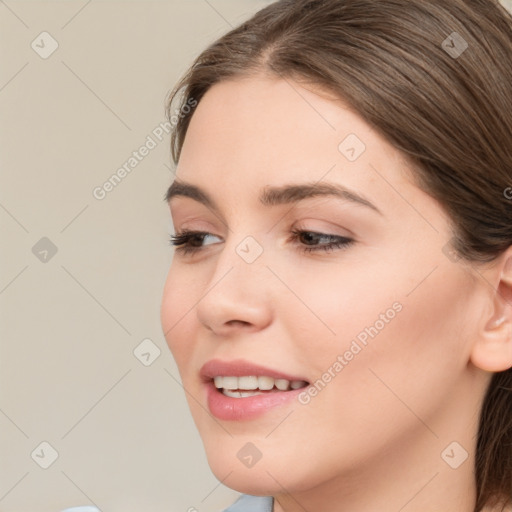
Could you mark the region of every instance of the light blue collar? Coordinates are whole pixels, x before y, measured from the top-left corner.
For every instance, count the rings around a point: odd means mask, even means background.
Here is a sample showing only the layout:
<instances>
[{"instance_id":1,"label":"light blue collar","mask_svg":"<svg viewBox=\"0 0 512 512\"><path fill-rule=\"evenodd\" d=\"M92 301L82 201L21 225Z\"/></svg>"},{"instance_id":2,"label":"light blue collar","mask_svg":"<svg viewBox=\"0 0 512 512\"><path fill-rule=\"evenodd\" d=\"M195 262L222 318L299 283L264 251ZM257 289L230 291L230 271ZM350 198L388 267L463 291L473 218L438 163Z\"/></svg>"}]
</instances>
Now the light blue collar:
<instances>
[{"instance_id":1,"label":"light blue collar","mask_svg":"<svg viewBox=\"0 0 512 512\"><path fill-rule=\"evenodd\" d=\"M254 496L243 494L238 499L235 503L225 510L224 512L272 512L273 506L273 498L271 497Z\"/></svg>"}]
</instances>

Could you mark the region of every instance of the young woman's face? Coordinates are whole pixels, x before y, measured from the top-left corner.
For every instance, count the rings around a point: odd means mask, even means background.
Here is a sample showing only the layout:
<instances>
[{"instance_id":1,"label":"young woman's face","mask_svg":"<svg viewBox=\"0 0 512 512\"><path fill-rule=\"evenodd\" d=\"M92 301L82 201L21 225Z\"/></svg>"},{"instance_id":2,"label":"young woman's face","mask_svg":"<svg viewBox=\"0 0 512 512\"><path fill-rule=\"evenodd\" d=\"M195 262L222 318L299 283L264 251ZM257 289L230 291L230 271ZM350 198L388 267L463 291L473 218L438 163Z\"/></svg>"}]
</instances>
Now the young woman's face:
<instances>
[{"instance_id":1,"label":"young woman's face","mask_svg":"<svg viewBox=\"0 0 512 512\"><path fill-rule=\"evenodd\" d=\"M454 440L472 455L474 438L458 436L476 426L480 394L475 384L475 368L469 363L474 320L479 305L476 281L446 247L451 237L447 217L439 204L414 184L401 154L347 107L294 82L263 77L221 82L210 89L197 106L186 137L177 171L177 182L201 189L201 196L176 187L169 202L175 234L188 230L209 233L187 241L193 252L185 253L182 246L175 253L164 289L161 313L162 327L180 373L192 414L202 437L212 471L226 485L251 495L303 491L344 478L354 478L391 467L406 478L413 465L424 468L424 483L437 472L443 475L454 471L440 454ZM346 192L326 194L329 186ZM320 187L316 195L310 190L292 187Z\"/></svg>"}]
</instances>

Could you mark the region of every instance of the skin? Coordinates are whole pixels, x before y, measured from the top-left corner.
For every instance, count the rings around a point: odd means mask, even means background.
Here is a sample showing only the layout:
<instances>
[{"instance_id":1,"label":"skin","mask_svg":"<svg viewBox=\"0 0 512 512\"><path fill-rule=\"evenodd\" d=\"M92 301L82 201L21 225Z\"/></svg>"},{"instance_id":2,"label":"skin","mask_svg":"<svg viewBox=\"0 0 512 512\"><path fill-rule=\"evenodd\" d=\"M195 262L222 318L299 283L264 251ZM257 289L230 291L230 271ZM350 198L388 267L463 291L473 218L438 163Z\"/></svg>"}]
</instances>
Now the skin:
<instances>
[{"instance_id":1,"label":"skin","mask_svg":"<svg viewBox=\"0 0 512 512\"><path fill-rule=\"evenodd\" d=\"M203 441L211 470L227 486L244 493L275 496L274 511L370 512L374 511L473 512L476 494L472 475L479 409L492 373L512 367L512 307L504 298L512 296L512 248L491 264L479 267L449 258L443 249L451 238L449 219L439 203L415 185L412 165L344 103L309 85L260 75L216 84L204 95L192 117L177 170L177 178L203 187L221 208L219 213L188 197L172 197L169 208L176 233L185 228L211 232L196 255L174 255L163 292L160 322L178 367L192 415ZM316 382L327 371L361 331L374 324L397 301L403 308L306 406L296 401L249 421L220 421L209 415L199 373L202 364L213 358L228 360L240 358ZM262 186L304 181L329 181L349 187L376 204L382 215L367 207L333 197L314 197L292 205L262 206L257 199ZM326 252L301 252L307 241L289 242L292 228L355 238L354 245ZM238 254L235 247L249 235L263 247L262 255L249 265ZM366 150L351 163L337 147L351 133L365 143ZM440 455L455 440L469 455L455 470ZM251 469L242 464L236 453L250 441L263 456ZM462 457L459 447L453 457Z\"/></svg>"}]
</instances>

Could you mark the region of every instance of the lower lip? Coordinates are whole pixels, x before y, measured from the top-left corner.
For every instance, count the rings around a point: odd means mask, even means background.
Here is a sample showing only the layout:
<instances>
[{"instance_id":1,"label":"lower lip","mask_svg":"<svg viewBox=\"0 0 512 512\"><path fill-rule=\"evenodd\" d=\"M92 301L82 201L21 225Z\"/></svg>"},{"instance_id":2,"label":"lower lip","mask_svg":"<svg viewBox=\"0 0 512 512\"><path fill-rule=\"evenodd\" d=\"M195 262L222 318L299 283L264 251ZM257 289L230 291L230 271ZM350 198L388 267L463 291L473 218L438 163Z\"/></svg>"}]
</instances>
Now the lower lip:
<instances>
[{"instance_id":1,"label":"lower lip","mask_svg":"<svg viewBox=\"0 0 512 512\"><path fill-rule=\"evenodd\" d=\"M262 415L271 410L287 404L299 395L306 387L295 390L271 392L242 398L235 398L226 396L215 387L213 381L206 383L207 401L208 407L213 416L221 420L234 421L249 420Z\"/></svg>"}]
</instances>

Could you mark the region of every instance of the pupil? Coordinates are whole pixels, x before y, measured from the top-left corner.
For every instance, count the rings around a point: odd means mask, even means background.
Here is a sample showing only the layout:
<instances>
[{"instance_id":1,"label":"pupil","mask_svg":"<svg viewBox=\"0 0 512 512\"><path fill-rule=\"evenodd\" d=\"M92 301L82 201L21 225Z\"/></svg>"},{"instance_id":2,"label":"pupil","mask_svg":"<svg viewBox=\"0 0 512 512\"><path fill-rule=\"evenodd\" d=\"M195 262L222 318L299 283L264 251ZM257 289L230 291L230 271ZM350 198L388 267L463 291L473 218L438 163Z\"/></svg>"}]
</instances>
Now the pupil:
<instances>
[{"instance_id":1,"label":"pupil","mask_svg":"<svg viewBox=\"0 0 512 512\"><path fill-rule=\"evenodd\" d=\"M315 235L312 233L304 233L304 237L305 237L307 242L313 242L313 244L317 244L315 242Z\"/></svg>"}]
</instances>

